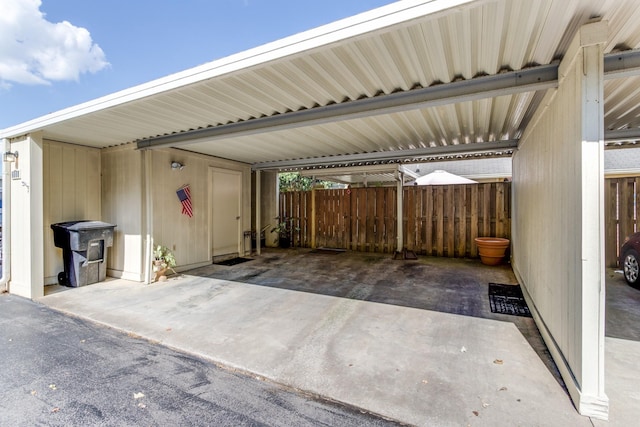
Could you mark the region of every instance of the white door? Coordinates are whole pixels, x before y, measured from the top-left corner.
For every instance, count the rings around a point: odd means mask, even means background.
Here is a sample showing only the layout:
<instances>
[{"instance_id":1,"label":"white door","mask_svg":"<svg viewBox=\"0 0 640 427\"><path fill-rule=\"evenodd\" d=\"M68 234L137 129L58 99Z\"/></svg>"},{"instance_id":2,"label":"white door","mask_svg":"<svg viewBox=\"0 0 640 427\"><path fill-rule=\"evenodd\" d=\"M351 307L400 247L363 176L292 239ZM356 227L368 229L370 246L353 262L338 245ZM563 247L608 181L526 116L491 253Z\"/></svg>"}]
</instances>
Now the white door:
<instances>
[{"instance_id":1,"label":"white door","mask_svg":"<svg viewBox=\"0 0 640 427\"><path fill-rule=\"evenodd\" d=\"M212 244L212 254L214 257L236 253L240 253L241 235L241 173L237 171L226 170L222 169L213 169L212 178L212 234L211 238Z\"/></svg>"}]
</instances>

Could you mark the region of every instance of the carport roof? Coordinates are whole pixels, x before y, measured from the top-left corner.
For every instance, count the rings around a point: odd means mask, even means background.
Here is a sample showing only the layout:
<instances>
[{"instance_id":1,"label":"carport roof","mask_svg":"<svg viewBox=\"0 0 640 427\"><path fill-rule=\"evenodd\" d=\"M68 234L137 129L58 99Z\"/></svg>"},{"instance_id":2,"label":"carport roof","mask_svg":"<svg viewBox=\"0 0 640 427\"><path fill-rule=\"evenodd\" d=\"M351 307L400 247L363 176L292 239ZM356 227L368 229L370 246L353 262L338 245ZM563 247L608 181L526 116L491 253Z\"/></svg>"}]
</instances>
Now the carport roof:
<instances>
[{"instance_id":1,"label":"carport roof","mask_svg":"<svg viewBox=\"0 0 640 427\"><path fill-rule=\"evenodd\" d=\"M484 151L501 155L510 154L546 91L557 86L557 65L580 26L595 20L609 21L609 41L605 48L605 127L611 141L636 140L640 123L640 80L637 76L640 40L640 1L636 0L538 0L409 0L398 2L51 114L0 131L2 137L11 138L42 130L44 138L100 148L134 142L141 148L170 146L253 164L254 168L270 169L382 163L396 160L417 161L441 157L465 158Z\"/></svg>"}]
</instances>

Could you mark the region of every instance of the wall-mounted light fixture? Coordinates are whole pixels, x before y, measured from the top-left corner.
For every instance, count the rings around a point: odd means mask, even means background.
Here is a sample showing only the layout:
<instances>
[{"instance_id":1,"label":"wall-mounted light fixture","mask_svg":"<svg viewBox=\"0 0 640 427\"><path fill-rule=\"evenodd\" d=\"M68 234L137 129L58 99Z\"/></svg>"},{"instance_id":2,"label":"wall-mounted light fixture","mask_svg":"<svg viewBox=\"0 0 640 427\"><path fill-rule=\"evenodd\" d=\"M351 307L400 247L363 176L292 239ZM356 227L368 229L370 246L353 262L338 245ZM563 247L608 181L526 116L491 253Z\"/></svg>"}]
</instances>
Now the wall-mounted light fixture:
<instances>
[{"instance_id":1,"label":"wall-mounted light fixture","mask_svg":"<svg viewBox=\"0 0 640 427\"><path fill-rule=\"evenodd\" d=\"M176 161L172 161L171 164L171 169L174 171L178 170L182 170L184 167L184 165Z\"/></svg>"},{"instance_id":2,"label":"wall-mounted light fixture","mask_svg":"<svg viewBox=\"0 0 640 427\"><path fill-rule=\"evenodd\" d=\"M16 162L19 156L19 155L18 151L12 152L8 151L4 153L3 158L4 162L9 162L11 163Z\"/></svg>"}]
</instances>

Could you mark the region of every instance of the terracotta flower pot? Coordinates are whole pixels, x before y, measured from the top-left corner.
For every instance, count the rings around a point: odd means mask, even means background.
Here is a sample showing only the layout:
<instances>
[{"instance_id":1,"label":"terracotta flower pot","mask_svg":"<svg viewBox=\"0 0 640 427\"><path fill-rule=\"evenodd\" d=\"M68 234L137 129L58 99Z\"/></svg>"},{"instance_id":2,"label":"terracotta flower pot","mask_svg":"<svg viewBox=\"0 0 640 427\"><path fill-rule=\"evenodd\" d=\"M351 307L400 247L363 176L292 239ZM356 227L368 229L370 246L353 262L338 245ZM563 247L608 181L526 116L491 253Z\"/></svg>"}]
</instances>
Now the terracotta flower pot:
<instances>
[{"instance_id":1,"label":"terracotta flower pot","mask_svg":"<svg viewBox=\"0 0 640 427\"><path fill-rule=\"evenodd\" d=\"M509 247L510 243L509 239L493 237L478 237L474 239L478 247L481 260L482 263L486 265L496 265L500 264L505 254L506 249Z\"/></svg>"}]
</instances>

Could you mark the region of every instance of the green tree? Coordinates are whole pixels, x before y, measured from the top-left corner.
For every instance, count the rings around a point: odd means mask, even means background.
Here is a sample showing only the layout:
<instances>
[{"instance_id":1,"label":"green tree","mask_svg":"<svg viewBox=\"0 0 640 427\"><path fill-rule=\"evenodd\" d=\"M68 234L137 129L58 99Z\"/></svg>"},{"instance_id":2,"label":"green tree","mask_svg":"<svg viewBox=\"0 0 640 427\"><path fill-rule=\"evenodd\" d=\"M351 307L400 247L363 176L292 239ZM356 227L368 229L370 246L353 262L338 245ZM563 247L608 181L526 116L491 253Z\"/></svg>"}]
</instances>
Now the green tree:
<instances>
[{"instance_id":1,"label":"green tree","mask_svg":"<svg viewBox=\"0 0 640 427\"><path fill-rule=\"evenodd\" d=\"M279 192L304 191L310 191L314 186L314 179L310 177L305 176L301 176L298 172L285 172L279 174ZM326 181L317 181L316 179L315 183L323 185L326 188L330 183Z\"/></svg>"}]
</instances>

